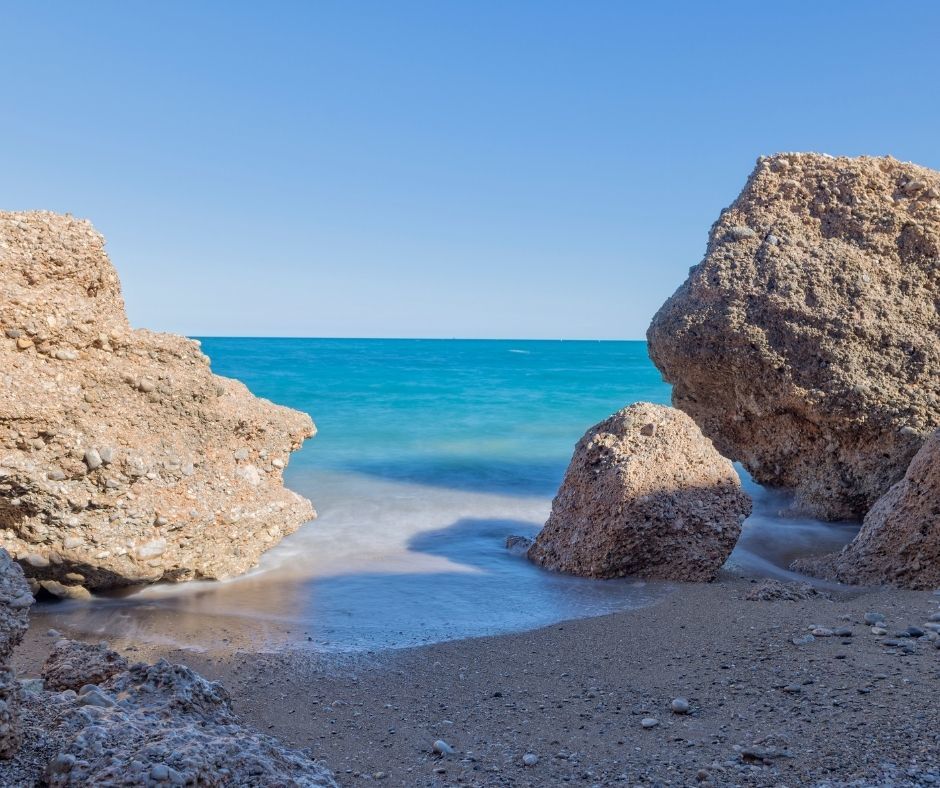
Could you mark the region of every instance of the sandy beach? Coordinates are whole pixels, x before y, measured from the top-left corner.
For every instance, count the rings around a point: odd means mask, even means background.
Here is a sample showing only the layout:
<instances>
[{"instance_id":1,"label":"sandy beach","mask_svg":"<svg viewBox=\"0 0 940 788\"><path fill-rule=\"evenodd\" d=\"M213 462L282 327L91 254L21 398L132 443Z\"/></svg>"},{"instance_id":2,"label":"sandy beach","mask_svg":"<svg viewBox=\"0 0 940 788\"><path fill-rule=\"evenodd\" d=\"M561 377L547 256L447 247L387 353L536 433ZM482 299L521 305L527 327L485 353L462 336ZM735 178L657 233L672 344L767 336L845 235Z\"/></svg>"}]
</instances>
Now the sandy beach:
<instances>
[{"instance_id":1,"label":"sandy beach","mask_svg":"<svg viewBox=\"0 0 940 788\"><path fill-rule=\"evenodd\" d=\"M631 785L926 785L940 780L940 711L935 700L940 658L936 641L895 636L911 626L920 627L940 606L940 596L929 592L851 589L801 600L752 601L746 598L760 582L724 573L713 585L686 585L649 608L556 625L530 632L349 656L319 656L308 653L256 654L235 636L228 652L167 651L128 642L111 643L129 658L180 662L223 684L233 696L235 709L246 721L330 763L342 785L460 786ZM22 676L35 675L52 642L42 616L37 616L15 660ZM863 618L869 613L883 613L887 635L877 636ZM797 646L814 625L851 634L821 636ZM688 714L674 714L669 706L677 696L689 700ZM455 750L443 755L433 752L438 739ZM527 753L538 759L529 767L522 760ZM643 719L655 719L657 724L644 729Z\"/></svg>"}]
</instances>

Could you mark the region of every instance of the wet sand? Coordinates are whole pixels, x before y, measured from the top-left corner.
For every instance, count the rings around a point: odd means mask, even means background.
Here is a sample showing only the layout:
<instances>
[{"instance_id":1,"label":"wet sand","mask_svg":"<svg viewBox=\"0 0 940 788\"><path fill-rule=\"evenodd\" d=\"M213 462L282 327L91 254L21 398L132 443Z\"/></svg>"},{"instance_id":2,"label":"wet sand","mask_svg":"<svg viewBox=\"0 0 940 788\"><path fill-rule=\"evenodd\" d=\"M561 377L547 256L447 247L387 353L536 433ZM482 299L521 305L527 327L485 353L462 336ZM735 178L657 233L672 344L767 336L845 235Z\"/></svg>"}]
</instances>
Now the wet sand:
<instances>
[{"instance_id":1,"label":"wet sand","mask_svg":"<svg viewBox=\"0 0 940 788\"><path fill-rule=\"evenodd\" d=\"M134 659L179 661L224 684L233 697L235 710L252 724L327 761L342 785L455 786L637 785L737 785L940 784L940 651L932 641L892 637L909 626L920 626L940 608L940 596L926 592L850 589L801 601L749 601L745 597L757 582L725 573L715 584L684 586L648 608L549 626L535 631L348 656L294 653L258 654L236 636L225 650L202 653L117 641L111 644ZM35 675L51 643L40 615L16 657L20 670ZM852 636L819 637L803 646L792 643L814 625L851 628ZM863 619L870 610L885 614L888 636L876 636ZM689 699L690 714L673 714L669 704L678 695ZM432 751L435 740L444 739L456 752L441 756ZM534 766L522 762L528 752L538 757ZM644 718L655 718L659 724L644 729Z\"/></svg>"}]
</instances>

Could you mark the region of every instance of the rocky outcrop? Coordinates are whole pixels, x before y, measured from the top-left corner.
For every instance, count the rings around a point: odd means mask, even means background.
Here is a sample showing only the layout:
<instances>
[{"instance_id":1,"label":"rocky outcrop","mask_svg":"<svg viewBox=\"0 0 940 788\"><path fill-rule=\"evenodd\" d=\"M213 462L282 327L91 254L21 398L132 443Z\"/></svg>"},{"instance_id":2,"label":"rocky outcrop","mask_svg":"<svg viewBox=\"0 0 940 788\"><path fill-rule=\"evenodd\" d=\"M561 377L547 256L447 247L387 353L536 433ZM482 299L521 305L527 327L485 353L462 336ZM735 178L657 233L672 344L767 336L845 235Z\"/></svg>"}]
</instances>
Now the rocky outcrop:
<instances>
[{"instance_id":1,"label":"rocky outcrop","mask_svg":"<svg viewBox=\"0 0 940 788\"><path fill-rule=\"evenodd\" d=\"M892 487L869 512L857 537L838 554L818 558L801 559L793 566L797 570L851 584L887 584L922 590L940 588L940 431L936 431L928 440L912 461L903 479Z\"/></svg>"},{"instance_id":2,"label":"rocky outcrop","mask_svg":"<svg viewBox=\"0 0 940 788\"><path fill-rule=\"evenodd\" d=\"M5 550L0 547L0 758L7 759L14 755L19 745L21 734L18 718L19 696L19 686L10 663L11 652L20 642L28 627L28 612L33 600L21 569Z\"/></svg>"},{"instance_id":3,"label":"rocky outcrop","mask_svg":"<svg viewBox=\"0 0 940 788\"><path fill-rule=\"evenodd\" d=\"M528 552L529 559L547 568L588 577L607 578L630 575L654 579L712 581L734 547L751 504L731 463L720 455L687 414L662 406L637 402L590 429L578 443L547 522Z\"/></svg>"},{"instance_id":4,"label":"rocky outcrop","mask_svg":"<svg viewBox=\"0 0 940 788\"><path fill-rule=\"evenodd\" d=\"M56 787L96 785L316 786L335 788L336 784L329 770L303 753L285 748L275 739L244 727L232 711L230 698L222 686L208 681L189 669L162 660L154 665L137 664L98 686L84 686L78 695L70 691L53 697L62 706L55 729L48 733L57 740L58 753L49 761L45 775L46 784Z\"/></svg>"},{"instance_id":5,"label":"rocky outcrop","mask_svg":"<svg viewBox=\"0 0 940 788\"><path fill-rule=\"evenodd\" d=\"M940 173L887 158L836 158L812 154L783 154L761 159L740 196L712 227L705 258L655 316L648 333L650 356L673 387L673 404L691 415L724 455L741 462L759 483L796 490L798 508L828 519L859 518L903 475L911 459L940 421L940 319L937 312L940 270Z\"/></svg>"},{"instance_id":6,"label":"rocky outcrop","mask_svg":"<svg viewBox=\"0 0 940 788\"><path fill-rule=\"evenodd\" d=\"M0 471L0 542L20 561L34 585L61 596L87 596L87 590L150 582L221 578L239 573L254 565L262 551L315 515L309 502L282 487L282 472L292 451L315 432L310 417L255 397L241 383L213 375L196 341L129 328L117 276L103 249L103 239L88 222L49 213L0 213Z\"/></svg>"},{"instance_id":7,"label":"rocky outcrop","mask_svg":"<svg viewBox=\"0 0 940 788\"><path fill-rule=\"evenodd\" d=\"M45 688L54 691L62 691L70 689L78 691L85 685L99 684L128 669L128 661L117 652L109 648L106 643L91 644L68 639L60 639L54 646L53 650L43 665L41 673Z\"/></svg>"}]
</instances>

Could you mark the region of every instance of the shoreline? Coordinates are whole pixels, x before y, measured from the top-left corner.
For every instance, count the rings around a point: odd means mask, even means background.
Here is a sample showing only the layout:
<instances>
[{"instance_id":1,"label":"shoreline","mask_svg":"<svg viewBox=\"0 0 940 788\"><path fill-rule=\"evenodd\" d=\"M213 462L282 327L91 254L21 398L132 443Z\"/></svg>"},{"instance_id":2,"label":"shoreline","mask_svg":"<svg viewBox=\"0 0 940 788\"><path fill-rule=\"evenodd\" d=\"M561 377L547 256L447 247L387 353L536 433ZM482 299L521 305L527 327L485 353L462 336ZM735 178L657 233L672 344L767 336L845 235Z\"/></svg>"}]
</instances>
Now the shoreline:
<instances>
[{"instance_id":1,"label":"shoreline","mask_svg":"<svg viewBox=\"0 0 940 788\"><path fill-rule=\"evenodd\" d=\"M342 785L489 786L688 784L740 785L871 784L919 785L940 777L940 706L936 703L940 658L936 642L906 638L896 647L884 644L907 626L921 626L940 606L936 593L853 587L798 601L751 601L743 598L760 581L724 572L714 584L683 586L648 607L560 623L530 631L441 642L423 646L344 655L295 651L272 654L242 652L234 642L228 652L204 653L119 641L110 644L132 660L168 658L222 683L232 695L235 711L248 723L326 761ZM36 674L53 641L37 617L14 660L23 677ZM792 643L815 626L852 629L851 637L819 637L803 646ZM872 610L886 615L888 635L877 637L863 619ZM682 716L669 711L672 698L687 697L691 712ZM456 751L443 757L432 750L438 738ZM640 723L647 716L659 722L647 730ZM527 752L539 760L530 767L522 762ZM838 740L825 738L825 731L840 731Z\"/></svg>"}]
</instances>

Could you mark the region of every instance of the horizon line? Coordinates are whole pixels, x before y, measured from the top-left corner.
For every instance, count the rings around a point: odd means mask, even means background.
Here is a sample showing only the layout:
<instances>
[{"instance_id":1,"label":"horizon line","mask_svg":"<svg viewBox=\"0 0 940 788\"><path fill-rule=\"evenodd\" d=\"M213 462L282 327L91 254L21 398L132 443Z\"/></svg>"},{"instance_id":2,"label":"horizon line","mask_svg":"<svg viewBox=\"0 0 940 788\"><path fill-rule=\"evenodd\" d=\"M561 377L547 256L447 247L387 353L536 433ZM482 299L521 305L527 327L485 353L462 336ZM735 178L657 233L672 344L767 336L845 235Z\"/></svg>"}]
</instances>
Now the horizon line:
<instances>
[{"instance_id":1,"label":"horizon line","mask_svg":"<svg viewBox=\"0 0 940 788\"><path fill-rule=\"evenodd\" d=\"M624 338L620 339L604 338L599 339L581 338L552 338L538 337L534 338L512 337L418 337L396 336L383 337L379 336L317 336L295 335L251 335L229 334L181 334L191 339L261 339L284 340L322 340L345 341L353 340L362 341L481 341L504 342L589 342L593 343L604 342L647 342L646 338L640 339Z\"/></svg>"}]
</instances>

